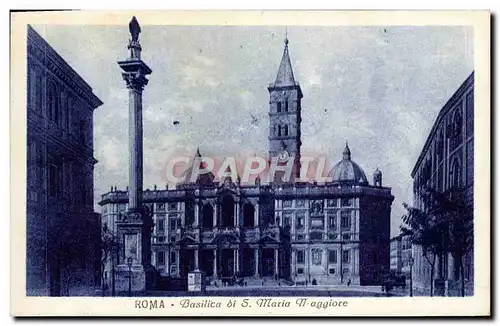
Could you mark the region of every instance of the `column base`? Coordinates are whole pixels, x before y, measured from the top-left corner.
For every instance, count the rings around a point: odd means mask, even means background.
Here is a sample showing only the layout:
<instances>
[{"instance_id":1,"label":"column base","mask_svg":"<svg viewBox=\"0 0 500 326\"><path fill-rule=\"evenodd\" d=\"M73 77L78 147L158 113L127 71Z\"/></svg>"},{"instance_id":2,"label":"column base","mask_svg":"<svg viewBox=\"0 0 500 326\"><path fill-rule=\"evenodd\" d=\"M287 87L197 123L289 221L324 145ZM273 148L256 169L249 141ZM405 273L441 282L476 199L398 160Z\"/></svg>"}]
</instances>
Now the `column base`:
<instances>
[{"instance_id":1,"label":"column base","mask_svg":"<svg viewBox=\"0 0 500 326\"><path fill-rule=\"evenodd\" d=\"M131 274L130 291L132 294L143 293L147 290L146 273L145 268L141 265L134 265L131 267L131 271L129 271L129 267L125 265L117 265L115 271L115 289L116 293L129 293L129 277Z\"/></svg>"}]
</instances>

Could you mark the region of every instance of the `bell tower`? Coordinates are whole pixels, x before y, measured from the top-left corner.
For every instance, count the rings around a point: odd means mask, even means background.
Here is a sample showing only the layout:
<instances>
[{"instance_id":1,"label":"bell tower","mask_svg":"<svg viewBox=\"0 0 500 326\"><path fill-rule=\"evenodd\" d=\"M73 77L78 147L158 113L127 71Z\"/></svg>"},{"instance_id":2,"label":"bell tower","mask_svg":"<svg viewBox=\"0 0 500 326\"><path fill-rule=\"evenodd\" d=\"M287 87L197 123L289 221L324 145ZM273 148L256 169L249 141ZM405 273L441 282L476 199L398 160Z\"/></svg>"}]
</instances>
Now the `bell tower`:
<instances>
[{"instance_id":1,"label":"bell tower","mask_svg":"<svg viewBox=\"0 0 500 326\"><path fill-rule=\"evenodd\" d=\"M301 100L303 96L299 83L295 81L288 48L289 41L287 36L285 36L283 54L276 78L275 82L268 85L268 90L270 94L269 107L269 120L270 124L269 133L269 162L273 159L277 158L279 165L284 165L290 160L294 159L291 181L300 177L300 158L301 136ZM278 182L277 179L277 173L274 181Z\"/></svg>"}]
</instances>

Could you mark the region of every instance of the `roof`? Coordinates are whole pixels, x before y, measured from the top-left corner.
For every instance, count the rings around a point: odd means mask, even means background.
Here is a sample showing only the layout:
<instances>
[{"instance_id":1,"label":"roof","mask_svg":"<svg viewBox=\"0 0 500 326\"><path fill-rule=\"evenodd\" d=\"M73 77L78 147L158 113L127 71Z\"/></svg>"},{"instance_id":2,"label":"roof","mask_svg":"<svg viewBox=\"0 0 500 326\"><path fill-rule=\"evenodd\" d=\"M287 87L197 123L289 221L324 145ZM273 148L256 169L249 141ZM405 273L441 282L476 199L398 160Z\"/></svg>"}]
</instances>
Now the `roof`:
<instances>
[{"instance_id":1,"label":"roof","mask_svg":"<svg viewBox=\"0 0 500 326\"><path fill-rule=\"evenodd\" d=\"M296 84L294 77L293 71L289 54L288 45L288 38L285 38L285 46L282 57L280 65L278 71L275 83L275 86L295 86Z\"/></svg>"},{"instance_id":2,"label":"roof","mask_svg":"<svg viewBox=\"0 0 500 326\"><path fill-rule=\"evenodd\" d=\"M422 162L435 135L445 116L451 109L455 104L465 93L470 86L474 87L474 70L469 76L460 86L446 103L440 111L427 138L422 150L413 168L411 173L411 177L414 178L417 170Z\"/></svg>"},{"instance_id":3,"label":"roof","mask_svg":"<svg viewBox=\"0 0 500 326\"><path fill-rule=\"evenodd\" d=\"M361 184L368 183L366 176L363 170L355 162L351 160L351 153L347 143L343 152L343 157L341 161L334 165L334 166L330 171L328 177L332 178L332 182L343 182L347 181Z\"/></svg>"},{"instance_id":4,"label":"roof","mask_svg":"<svg viewBox=\"0 0 500 326\"><path fill-rule=\"evenodd\" d=\"M36 57L46 66L72 88L77 93L85 99L90 105L94 109L103 104L103 103L93 92L92 88L56 51L49 45L47 41L43 38L28 24L27 38L28 44L28 54Z\"/></svg>"}]
</instances>

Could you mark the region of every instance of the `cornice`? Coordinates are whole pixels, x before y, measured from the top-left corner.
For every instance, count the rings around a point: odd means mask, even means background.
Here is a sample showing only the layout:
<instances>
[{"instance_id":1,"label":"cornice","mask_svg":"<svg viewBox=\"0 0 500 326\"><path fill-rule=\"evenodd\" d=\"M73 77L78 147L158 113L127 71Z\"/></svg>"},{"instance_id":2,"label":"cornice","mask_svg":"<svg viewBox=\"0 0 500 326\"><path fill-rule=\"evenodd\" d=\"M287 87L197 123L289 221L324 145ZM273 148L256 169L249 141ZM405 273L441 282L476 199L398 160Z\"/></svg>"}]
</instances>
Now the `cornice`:
<instances>
[{"instance_id":1,"label":"cornice","mask_svg":"<svg viewBox=\"0 0 500 326\"><path fill-rule=\"evenodd\" d=\"M103 104L103 103L92 91L92 89L78 73L52 48L34 29L28 26L28 43L27 48L28 52L28 56L33 56L39 61L48 69L67 84L70 88L83 98L94 109Z\"/></svg>"}]
</instances>

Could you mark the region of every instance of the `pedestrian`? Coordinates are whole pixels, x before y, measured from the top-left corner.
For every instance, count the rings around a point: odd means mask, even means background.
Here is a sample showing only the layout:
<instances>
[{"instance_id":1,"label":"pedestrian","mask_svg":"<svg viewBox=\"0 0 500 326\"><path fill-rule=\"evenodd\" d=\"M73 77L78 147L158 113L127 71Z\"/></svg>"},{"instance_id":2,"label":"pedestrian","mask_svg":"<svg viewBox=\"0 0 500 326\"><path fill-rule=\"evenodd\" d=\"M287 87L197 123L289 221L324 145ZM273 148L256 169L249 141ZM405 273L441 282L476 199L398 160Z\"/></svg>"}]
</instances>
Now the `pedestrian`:
<instances>
[{"instance_id":1,"label":"pedestrian","mask_svg":"<svg viewBox=\"0 0 500 326\"><path fill-rule=\"evenodd\" d=\"M349 287L351 283L351 279L349 279L347 284Z\"/></svg>"}]
</instances>

